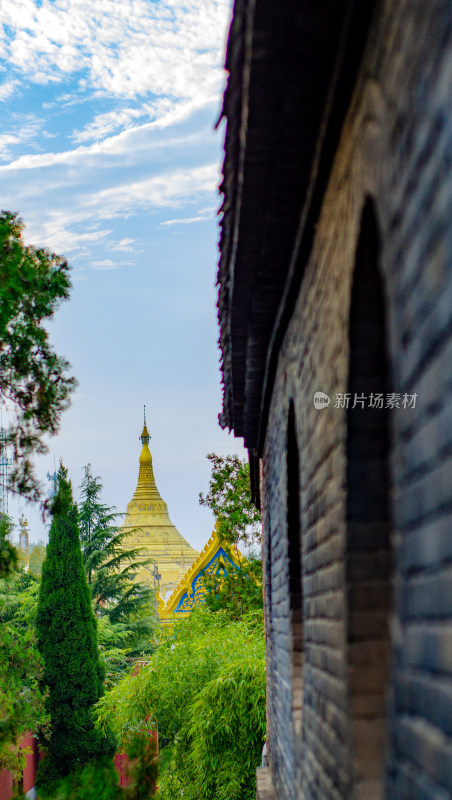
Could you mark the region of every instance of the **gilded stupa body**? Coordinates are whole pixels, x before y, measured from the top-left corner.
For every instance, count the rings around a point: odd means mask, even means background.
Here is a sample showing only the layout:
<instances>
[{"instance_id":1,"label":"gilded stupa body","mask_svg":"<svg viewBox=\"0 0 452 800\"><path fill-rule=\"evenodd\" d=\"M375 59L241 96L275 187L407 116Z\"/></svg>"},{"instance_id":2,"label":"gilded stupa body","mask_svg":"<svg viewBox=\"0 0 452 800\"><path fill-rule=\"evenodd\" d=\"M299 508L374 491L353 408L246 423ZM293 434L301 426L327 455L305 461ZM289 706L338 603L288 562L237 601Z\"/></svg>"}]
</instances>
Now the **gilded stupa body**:
<instances>
[{"instance_id":1,"label":"gilded stupa body","mask_svg":"<svg viewBox=\"0 0 452 800\"><path fill-rule=\"evenodd\" d=\"M141 561L152 558L154 562L137 571L137 579L141 582L152 585L159 584L161 598L172 592L198 554L181 535L170 519L166 502L161 497L155 482L152 459L149 447L150 438L145 417L143 431L141 435L142 449L139 461L139 471L137 487L133 496L127 507L126 517L121 527L121 531L129 531L129 535L124 541L128 548L144 548L136 560Z\"/></svg>"}]
</instances>

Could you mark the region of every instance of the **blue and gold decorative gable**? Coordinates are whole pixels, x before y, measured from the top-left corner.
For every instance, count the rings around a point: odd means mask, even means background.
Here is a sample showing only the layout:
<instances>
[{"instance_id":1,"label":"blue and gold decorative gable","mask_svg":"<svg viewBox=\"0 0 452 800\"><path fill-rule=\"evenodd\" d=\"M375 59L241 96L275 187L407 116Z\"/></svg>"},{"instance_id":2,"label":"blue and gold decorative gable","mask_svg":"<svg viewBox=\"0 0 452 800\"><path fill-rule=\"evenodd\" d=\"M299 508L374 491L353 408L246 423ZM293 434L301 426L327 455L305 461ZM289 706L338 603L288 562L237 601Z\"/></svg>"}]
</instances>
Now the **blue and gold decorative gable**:
<instances>
[{"instance_id":1,"label":"blue and gold decorative gable","mask_svg":"<svg viewBox=\"0 0 452 800\"><path fill-rule=\"evenodd\" d=\"M227 553L220 543L216 531L214 531L206 546L193 563L169 598L166 602L161 601L159 605L159 614L163 622L189 614L195 607L203 604L207 592L206 583L208 579L235 570L240 570L240 557L238 552L236 557L231 553Z\"/></svg>"}]
</instances>

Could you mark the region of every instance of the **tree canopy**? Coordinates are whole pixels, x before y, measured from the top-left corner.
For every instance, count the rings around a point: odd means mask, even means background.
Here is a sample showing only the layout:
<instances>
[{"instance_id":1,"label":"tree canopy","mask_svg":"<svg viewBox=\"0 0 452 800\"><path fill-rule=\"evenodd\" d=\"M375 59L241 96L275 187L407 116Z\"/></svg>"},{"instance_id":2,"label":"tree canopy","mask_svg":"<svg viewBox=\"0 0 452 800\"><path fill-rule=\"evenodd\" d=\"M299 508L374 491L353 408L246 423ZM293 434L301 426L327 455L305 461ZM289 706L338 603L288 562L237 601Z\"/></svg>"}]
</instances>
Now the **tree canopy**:
<instances>
[{"instance_id":1,"label":"tree canopy","mask_svg":"<svg viewBox=\"0 0 452 800\"><path fill-rule=\"evenodd\" d=\"M16 775L20 775L24 765L24 758L20 750L20 742L25 732L36 729L39 725L44 726L47 720L44 704L44 695L39 686L43 671L42 660L38 652L32 628L15 620L15 614L17 610L16 593L10 589L25 578L25 584L29 578L15 569L14 547L10 545L5 560L0 552L1 573L4 577L0 581L0 771L7 768ZM4 542L10 530L10 521L4 515L0 520Z\"/></svg>"},{"instance_id":2,"label":"tree canopy","mask_svg":"<svg viewBox=\"0 0 452 800\"><path fill-rule=\"evenodd\" d=\"M265 732L265 664L262 614L256 612L233 622L227 613L213 613L204 609L196 609L188 618L163 628L159 647L145 665L131 673L101 699L97 705L98 725L112 725L119 742L125 743L138 732L150 730L158 723L161 750L160 799L165 800L249 800L255 796L255 770L260 761Z\"/></svg>"},{"instance_id":3,"label":"tree canopy","mask_svg":"<svg viewBox=\"0 0 452 800\"><path fill-rule=\"evenodd\" d=\"M231 619L238 619L249 612L263 609L262 564L260 558L250 557L240 557L240 569L230 569L211 576L206 580L206 587L205 606L214 612L219 611L227 613Z\"/></svg>"},{"instance_id":4,"label":"tree canopy","mask_svg":"<svg viewBox=\"0 0 452 800\"><path fill-rule=\"evenodd\" d=\"M201 492L199 498L200 504L210 507L216 518L216 529L220 541L226 549L231 549L240 563L240 570L231 570L214 575L206 582L207 593L205 604L213 611L226 610L234 619L251 610L263 609L261 548L261 535L260 513L251 500L249 473L249 463L235 455L221 456L211 453L207 457L211 463L211 475L208 493L204 496ZM246 557L240 553L240 546L246 551Z\"/></svg>"},{"instance_id":5,"label":"tree canopy","mask_svg":"<svg viewBox=\"0 0 452 800\"><path fill-rule=\"evenodd\" d=\"M51 318L61 302L68 299L70 290L69 267L66 260L44 249L25 245L22 236L24 225L19 215L4 210L0 214L0 398L14 409L14 419L7 431L6 443L13 448L15 465L10 474L11 488L35 501L39 496L39 486L30 460L33 454L47 452L44 437L57 431L62 412L69 405L69 396L76 383L74 378L68 376L69 363L57 355L49 342L48 334L43 323Z\"/></svg>"},{"instance_id":6,"label":"tree canopy","mask_svg":"<svg viewBox=\"0 0 452 800\"><path fill-rule=\"evenodd\" d=\"M11 520L6 514L0 514L0 579L6 577L15 571L18 563L19 557L17 550L9 540L11 529Z\"/></svg>"},{"instance_id":7,"label":"tree canopy","mask_svg":"<svg viewBox=\"0 0 452 800\"><path fill-rule=\"evenodd\" d=\"M199 493L199 504L208 506L213 512L218 524L217 529L220 541L232 545L248 547L260 543L261 535L260 513L251 500L249 463L235 455L221 456L211 453L206 456L211 463L211 476L209 484L209 490L207 494Z\"/></svg>"}]
</instances>

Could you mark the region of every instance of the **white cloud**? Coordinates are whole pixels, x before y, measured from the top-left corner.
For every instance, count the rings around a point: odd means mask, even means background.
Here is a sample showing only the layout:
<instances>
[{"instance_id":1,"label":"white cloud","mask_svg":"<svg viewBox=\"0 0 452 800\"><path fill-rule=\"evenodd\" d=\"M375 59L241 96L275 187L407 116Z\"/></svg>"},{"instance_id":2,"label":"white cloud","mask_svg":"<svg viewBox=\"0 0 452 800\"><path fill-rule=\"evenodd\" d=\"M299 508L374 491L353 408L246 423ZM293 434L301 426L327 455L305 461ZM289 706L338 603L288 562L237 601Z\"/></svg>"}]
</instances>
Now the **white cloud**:
<instances>
[{"instance_id":1,"label":"white cloud","mask_svg":"<svg viewBox=\"0 0 452 800\"><path fill-rule=\"evenodd\" d=\"M212 217L212 213L208 214L205 214L193 217L166 220L160 224L160 227L167 227L177 225L183 225L192 224L197 222L204 221Z\"/></svg>"},{"instance_id":2,"label":"white cloud","mask_svg":"<svg viewBox=\"0 0 452 800\"><path fill-rule=\"evenodd\" d=\"M20 205L27 224L25 240L38 246L46 246L58 253L68 256L89 258L93 247L102 247L104 251L128 253L137 252L137 242L129 237L118 240L114 233L114 220L127 218L135 214L150 213L158 209L187 207L198 202L204 202L215 193L218 176L218 165L214 163L186 169L173 169L159 175L147 176L139 180L124 182L117 178L113 186L90 191L83 185L76 191L62 196L50 194L49 199L44 195L39 180L34 180L35 196L30 195L25 208ZM96 269L111 269L123 267L126 262L117 265L115 261L103 258L90 262ZM0 207L8 207L5 199L0 195ZM111 220L111 227L106 227L105 220ZM21 177L20 172L16 179L20 187Z\"/></svg>"},{"instance_id":3,"label":"white cloud","mask_svg":"<svg viewBox=\"0 0 452 800\"><path fill-rule=\"evenodd\" d=\"M120 98L144 97L150 94L171 100L182 99L203 102L217 91L222 81L221 72L223 54L218 45L218 30L224 30L229 12L229 0L163 0L159 3L142 0L60 0L2 0L2 28L0 38L0 54L10 66L33 82L42 83L65 81L69 75L79 77L82 86Z\"/></svg>"},{"instance_id":4,"label":"white cloud","mask_svg":"<svg viewBox=\"0 0 452 800\"><path fill-rule=\"evenodd\" d=\"M58 165L77 166L81 164L88 165L92 157L107 156L117 156L123 158L129 156L132 161L136 161L138 151L142 150L148 152L163 143L159 140L152 142L148 135L156 129L156 123L148 123L131 128L108 138L103 141L61 152L54 152L27 154L0 166L0 171L31 170ZM177 146L181 147L200 137L203 133L199 131L190 135L166 137L164 142L166 149ZM34 135L38 129L38 123L34 129L30 122L29 134L25 125L21 134L15 141L22 141Z\"/></svg>"},{"instance_id":5,"label":"white cloud","mask_svg":"<svg viewBox=\"0 0 452 800\"><path fill-rule=\"evenodd\" d=\"M38 135L42 136L43 121L39 118L32 114L17 114L13 120L13 125L11 130L0 134L0 158L6 160L12 157L13 149L20 145L32 142L37 139Z\"/></svg>"},{"instance_id":6,"label":"white cloud","mask_svg":"<svg viewBox=\"0 0 452 800\"><path fill-rule=\"evenodd\" d=\"M134 252L134 248L129 245L134 244L134 240L132 239L124 238L114 245L110 246L110 251L130 252Z\"/></svg>"},{"instance_id":7,"label":"white cloud","mask_svg":"<svg viewBox=\"0 0 452 800\"><path fill-rule=\"evenodd\" d=\"M120 268L120 265L108 259L103 260L95 261L90 262L92 267L97 270L115 270Z\"/></svg>"},{"instance_id":8,"label":"white cloud","mask_svg":"<svg viewBox=\"0 0 452 800\"><path fill-rule=\"evenodd\" d=\"M113 235L104 220L122 219L163 209L183 209L179 220L169 211L166 226L190 224L206 217L203 206L213 203L218 175L211 128L223 82L223 54L218 31L225 31L231 0L25 0L1 0L0 27L0 54L7 74L13 76L6 94L38 82L60 84L46 95L44 119L14 119L11 128L0 133L0 157L9 162L0 164L1 186L0 205L19 207L27 223L27 239L60 252L83 257L94 266L93 251L102 262L104 253L120 260L141 246L131 238L121 238L132 230L124 227ZM46 126L59 133L52 153L48 151ZM65 107L87 102L82 116L70 111L63 117ZM59 120L77 120L77 130L58 127ZM76 145L61 152L61 143L68 148L66 134ZM113 269L112 264L99 264L97 268ZM92 223L99 225L95 230L87 228Z\"/></svg>"},{"instance_id":9,"label":"white cloud","mask_svg":"<svg viewBox=\"0 0 452 800\"><path fill-rule=\"evenodd\" d=\"M72 254L89 255L89 249L91 245L101 242L108 238L112 233L112 229L103 229L81 233L70 228L75 221L71 207L59 210L51 210L44 214L37 210L35 217L27 216L27 225L25 233L27 243L31 242L38 246L45 246L60 254Z\"/></svg>"},{"instance_id":10,"label":"white cloud","mask_svg":"<svg viewBox=\"0 0 452 800\"><path fill-rule=\"evenodd\" d=\"M19 81L15 80L10 80L0 85L0 102L3 102L9 99L14 93L16 89L19 85Z\"/></svg>"},{"instance_id":11,"label":"white cloud","mask_svg":"<svg viewBox=\"0 0 452 800\"><path fill-rule=\"evenodd\" d=\"M134 107L116 108L111 111L98 114L83 129L74 131L71 138L78 143L93 141L98 142L117 131L127 129L136 130L138 127L142 129L155 130L163 129L186 120L193 112L207 105L215 99L215 95L203 97L199 96L195 99L183 100L176 100L164 97L151 102L146 102ZM145 119L146 123L131 128L132 122Z\"/></svg>"},{"instance_id":12,"label":"white cloud","mask_svg":"<svg viewBox=\"0 0 452 800\"><path fill-rule=\"evenodd\" d=\"M6 134L0 134L0 158L6 158L10 157L11 147L15 145L21 141L20 137L15 134L8 133Z\"/></svg>"},{"instance_id":13,"label":"white cloud","mask_svg":"<svg viewBox=\"0 0 452 800\"><path fill-rule=\"evenodd\" d=\"M113 132L129 126L132 120L136 120L148 114L145 109L135 108L122 108L96 115L93 121L88 124L81 131L75 131L72 135L72 139L78 142L90 141L93 140L98 141L104 138Z\"/></svg>"},{"instance_id":14,"label":"white cloud","mask_svg":"<svg viewBox=\"0 0 452 800\"><path fill-rule=\"evenodd\" d=\"M176 207L200 199L203 195L211 193L215 190L216 183L218 176L218 165L216 163L190 169L172 171L99 191L80 200L83 209L82 213L91 208L96 208L98 219L108 219L133 213L139 210L147 210L163 207Z\"/></svg>"}]
</instances>

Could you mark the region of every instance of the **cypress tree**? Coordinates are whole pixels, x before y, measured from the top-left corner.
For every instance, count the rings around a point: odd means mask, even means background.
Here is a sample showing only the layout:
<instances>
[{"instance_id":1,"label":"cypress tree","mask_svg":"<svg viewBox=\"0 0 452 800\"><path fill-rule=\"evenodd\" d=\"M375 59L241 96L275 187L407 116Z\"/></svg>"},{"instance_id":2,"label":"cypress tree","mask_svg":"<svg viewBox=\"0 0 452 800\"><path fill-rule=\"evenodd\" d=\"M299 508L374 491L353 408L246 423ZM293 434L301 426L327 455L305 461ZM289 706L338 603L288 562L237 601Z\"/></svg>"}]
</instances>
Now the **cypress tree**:
<instances>
[{"instance_id":1,"label":"cypress tree","mask_svg":"<svg viewBox=\"0 0 452 800\"><path fill-rule=\"evenodd\" d=\"M103 669L99 660L96 625L82 559L78 526L78 513L72 497L72 488L65 469L61 463L58 474L58 491L52 506L53 519L50 530L46 558L43 565L36 624L39 648L44 660L43 684L48 687L47 708L50 715L51 733L45 747L45 757L39 768L37 784L46 787L75 768L113 753L115 747L95 729L91 706L103 695Z\"/></svg>"}]
</instances>

